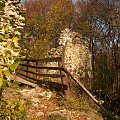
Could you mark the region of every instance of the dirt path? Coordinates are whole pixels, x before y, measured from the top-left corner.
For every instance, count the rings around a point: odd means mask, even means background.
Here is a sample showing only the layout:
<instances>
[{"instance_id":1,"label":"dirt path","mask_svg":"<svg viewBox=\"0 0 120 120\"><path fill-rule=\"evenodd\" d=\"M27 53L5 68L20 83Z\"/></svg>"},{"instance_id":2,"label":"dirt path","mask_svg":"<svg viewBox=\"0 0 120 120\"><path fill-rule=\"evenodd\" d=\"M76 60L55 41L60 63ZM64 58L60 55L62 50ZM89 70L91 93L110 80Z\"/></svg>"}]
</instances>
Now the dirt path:
<instances>
[{"instance_id":1,"label":"dirt path","mask_svg":"<svg viewBox=\"0 0 120 120\"><path fill-rule=\"evenodd\" d=\"M21 104L25 104L23 103L28 102L29 106L27 110L27 118L33 120L103 120L99 115L99 114L92 111L76 111L71 109L71 110L66 109L64 105L63 106L58 103L61 102L57 99L59 99L57 94L55 92L41 88L30 88L32 89L27 88L16 90L12 89L12 88L8 90L5 90L4 94L3 94L5 98L11 100L16 98L20 100Z\"/></svg>"}]
</instances>

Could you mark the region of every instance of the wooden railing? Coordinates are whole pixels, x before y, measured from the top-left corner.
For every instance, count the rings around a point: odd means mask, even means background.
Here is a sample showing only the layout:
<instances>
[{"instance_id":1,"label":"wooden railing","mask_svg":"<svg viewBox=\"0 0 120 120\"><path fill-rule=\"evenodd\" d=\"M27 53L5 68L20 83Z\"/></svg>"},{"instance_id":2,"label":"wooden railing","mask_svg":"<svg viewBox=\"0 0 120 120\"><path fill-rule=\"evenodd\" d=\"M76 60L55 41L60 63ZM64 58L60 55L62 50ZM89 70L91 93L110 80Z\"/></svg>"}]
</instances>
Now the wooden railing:
<instances>
[{"instance_id":1,"label":"wooden railing","mask_svg":"<svg viewBox=\"0 0 120 120\"><path fill-rule=\"evenodd\" d=\"M58 58L53 58L37 59L23 59L16 72L16 74L22 77L27 80L40 85L40 84L44 84L44 85L52 87L52 86L63 91L67 96L70 96L71 95L70 80L67 76L65 72L62 71L63 65L64 67L63 62L61 57L56 57ZM50 81L41 80L41 77L59 78L60 79L59 83ZM51 67L45 66L48 62L49 63L55 62L56 64L56 66L55 67ZM50 73L46 72L47 73L41 72L44 70L49 70L49 71L53 70L55 71L53 75L53 72Z\"/></svg>"},{"instance_id":2,"label":"wooden railing","mask_svg":"<svg viewBox=\"0 0 120 120\"><path fill-rule=\"evenodd\" d=\"M92 94L85 88L79 80L75 79L71 73L66 69L65 70L64 65L61 57L57 57L59 58L54 58L38 59L33 59L35 60L27 59L23 59L19 67L16 72L19 76L23 77L27 80L28 80L37 84L45 84L45 81L40 82L40 77L45 77L60 78L61 80L61 85L60 87L60 83L56 83L56 86L57 84L59 88L57 89L62 89L64 92L68 97L72 95L71 89L70 85L71 81L72 80L78 84L81 89L82 87L82 89L96 104L102 109L109 120L114 120L113 116L106 110ZM59 74L50 74L46 73L42 74L40 70L46 70L44 69L48 70L52 70L59 71ZM42 63L45 64L50 62L57 62L55 63L59 66L55 67L52 67L42 66ZM47 85L49 84L50 86L50 88L53 84L53 82L46 81ZM32 77L28 74L31 74L35 77ZM30 68L33 69L35 70L33 71L31 71ZM31 65L31 63L34 63L34 65Z\"/></svg>"}]
</instances>

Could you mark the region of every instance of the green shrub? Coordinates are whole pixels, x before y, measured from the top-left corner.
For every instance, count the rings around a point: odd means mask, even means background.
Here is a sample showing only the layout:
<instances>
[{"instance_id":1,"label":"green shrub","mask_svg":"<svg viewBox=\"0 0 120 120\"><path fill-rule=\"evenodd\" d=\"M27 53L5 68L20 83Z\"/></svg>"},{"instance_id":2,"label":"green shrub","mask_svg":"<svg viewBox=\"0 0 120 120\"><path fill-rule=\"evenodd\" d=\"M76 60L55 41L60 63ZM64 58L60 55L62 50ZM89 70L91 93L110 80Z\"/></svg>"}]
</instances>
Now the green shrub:
<instances>
[{"instance_id":1,"label":"green shrub","mask_svg":"<svg viewBox=\"0 0 120 120\"><path fill-rule=\"evenodd\" d=\"M66 96L60 96L58 97L59 105L62 106L63 106L67 109L77 111L77 110L82 111L91 111L92 109L89 105L89 104L85 98L86 97L82 97L78 98L75 96L69 97L71 98L66 98Z\"/></svg>"},{"instance_id":2,"label":"green shrub","mask_svg":"<svg viewBox=\"0 0 120 120\"><path fill-rule=\"evenodd\" d=\"M66 120L68 119L64 116L59 115L61 114L54 114L56 115L52 114L49 119L50 120Z\"/></svg>"},{"instance_id":3,"label":"green shrub","mask_svg":"<svg viewBox=\"0 0 120 120\"><path fill-rule=\"evenodd\" d=\"M11 101L4 99L1 101L0 102L0 119L5 120L26 120L26 110L24 105L19 102L19 100L15 99L11 102Z\"/></svg>"}]
</instances>

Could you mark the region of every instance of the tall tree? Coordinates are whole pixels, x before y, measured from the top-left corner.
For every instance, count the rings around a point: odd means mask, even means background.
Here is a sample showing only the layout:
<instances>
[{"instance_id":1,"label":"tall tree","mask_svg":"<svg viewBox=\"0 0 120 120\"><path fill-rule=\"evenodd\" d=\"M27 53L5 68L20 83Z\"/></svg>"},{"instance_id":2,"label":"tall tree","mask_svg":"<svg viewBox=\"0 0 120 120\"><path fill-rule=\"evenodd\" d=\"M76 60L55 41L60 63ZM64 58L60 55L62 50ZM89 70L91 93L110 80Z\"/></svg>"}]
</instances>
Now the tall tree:
<instances>
[{"instance_id":1,"label":"tall tree","mask_svg":"<svg viewBox=\"0 0 120 120\"><path fill-rule=\"evenodd\" d=\"M78 9L80 15L78 23L84 23L86 28L84 28L81 26L77 26L78 28L79 29L85 33L85 37L87 37L90 42L90 46L92 53L92 62L93 66L94 80L93 85L94 83L94 89L98 91L101 98L107 99L106 100L107 107L113 104L115 105L113 106L117 106L119 105L118 101L120 100L120 93L119 95L120 89L120 74L119 70L120 60L120 38L119 40L120 32L120 1L118 0L89 0L87 1L78 1L77 6L77 11ZM118 109L114 109L112 110L118 114L119 114L120 110Z\"/></svg>"},{"instance_id":2,"label":"tall tree","mask_svg":"<svg viewBox=\"0 0 120 120\"><path fill-rule=\"evenodd\" d=\"M30 39L26 40L26 45L25 43L21 43L23 47L27 48L28 52L34 57L44 57L45 53L52 47L57 47L58 45L58 38L60 34L61 30L65 29L67 26L67 28L71 28L75 27L73 25L75 20L74 20L76 15L76 11L72 2L70 1L72 0L45 0L47 1L41 0L35 0L33 1L27 1L25 2L26 16L26 21L25 32L27 32L28 33L26 38L30 37ZM42 44L40 45L45 47L44 48L42 47L38 47L40 42ZM37 52L41 50L44 49L42 53L40 52L39 53ZM33 51L36 51L36 54L33 53Z\"/></svg>"}]
</instances>

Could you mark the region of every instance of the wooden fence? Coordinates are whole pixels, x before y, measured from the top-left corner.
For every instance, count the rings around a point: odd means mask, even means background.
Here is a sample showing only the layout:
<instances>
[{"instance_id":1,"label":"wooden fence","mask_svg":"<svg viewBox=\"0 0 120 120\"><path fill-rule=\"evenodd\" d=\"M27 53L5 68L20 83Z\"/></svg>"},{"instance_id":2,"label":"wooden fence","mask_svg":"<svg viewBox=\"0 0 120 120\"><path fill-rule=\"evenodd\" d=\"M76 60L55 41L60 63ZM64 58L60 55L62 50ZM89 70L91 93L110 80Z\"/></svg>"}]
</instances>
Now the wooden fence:
<instances>
[{"instance_id":1,"label":"wooden fence","mask_svg":"<svg viewBox=\"0 0 120 120\"><path fill-rule=\"evenodd\" d=\"M75 79L71 73L66 69L64 67L63 61L61 57L57 57L59 58L54 58L38 59L23 59L16 72L16 74L22 77L24 77L24 79L25 79L40 85L41 84L46 84L47 82L47 86L52 87L52 85L55 83L53 82L40 80L40 77L45 77L60 78L61 80L61 85L60 83L56 83L56 84L58 87L58 89L60 89L64 91L64 92L68 97L72 95L71 87L70 86L71 80L72 80L78 84L81 89L82 87L82 89L96 104L102 109L109 120L114 120L113 116L106 110L92 94L85 88L79 80ZM59 74L54 74L42 73L41 70L52 70L59 71ZM56 62L57 66L56 67L52 67L42 66L43 63L44 65L50 62ZM34 75L31 78L30 74ZM34 71L31 70L34 69Z\"/></svg>"},{"instance_id":2,"label":"wooden fence","mask_svg":"<svg viewBox=\"0 0 120 120\"><path fill-rule=\"evenodd\" d=\"M63 62L61 57L56 57L58 58L54 58L38 59L23 59L16 72L16 74L31 82L41 85L42 84L46 85L46 87L49 87L61 90L68 96L72 95L71 94L70 81L70 79L68 78L66 73L62 71L63 65L64 67ZM58 83L54 81L55 82L49 81L41 80L41 76L43 78L48 77L53 78L57 78L61 79L61 84L60 82ZM44 66L48 63L50 63L51 62L55 62L57 66L56 67L52 67ZM51 70L58 71L53 74L51 71L51 74L47 72L45 73L41 71L46 70L53 71ZM58 72L59 70L59 74Z\"/></svg>"}]
</instances>

